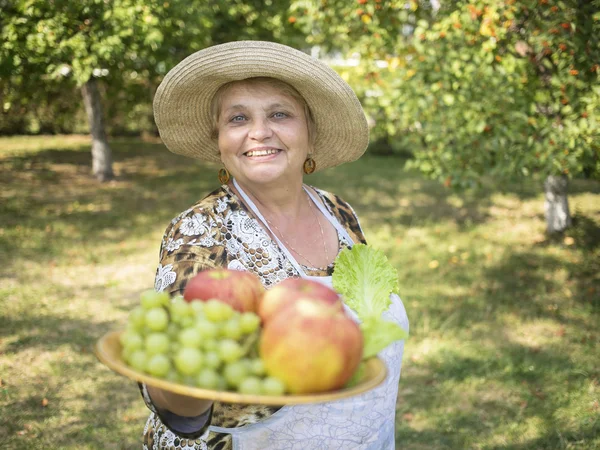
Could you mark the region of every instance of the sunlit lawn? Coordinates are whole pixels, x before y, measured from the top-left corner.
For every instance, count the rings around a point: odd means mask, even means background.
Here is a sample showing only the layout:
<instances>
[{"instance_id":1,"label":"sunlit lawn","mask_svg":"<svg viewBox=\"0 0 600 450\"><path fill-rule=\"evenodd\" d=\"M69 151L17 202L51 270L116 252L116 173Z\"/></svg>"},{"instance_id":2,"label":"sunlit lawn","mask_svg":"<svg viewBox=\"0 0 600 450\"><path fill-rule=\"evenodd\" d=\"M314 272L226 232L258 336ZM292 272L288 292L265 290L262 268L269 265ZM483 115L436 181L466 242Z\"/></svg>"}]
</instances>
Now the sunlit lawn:
<instances>
[{"instance_id":1,"label":"sunlit lawn","mask_svg":"<svg viewBox=\"0 0 600 450\"><path fill-rule=\"evenodd\" d=\"M570 199L576 226L562 237L550 239L544 235L543 197L536 182L487 186L479 193L456 194L405 169L400 159L368 157L307 179L309 183L337 193L356 208L371 244L383 249L398 269L402 294L411 322L400 387L397 420L397 449L600 449L600 320L600 183L582 180L573 182ZM141 290L152 287L160 237L171 218L217 186L216 167L169 154L161 145L132 140L114 140L113 145L117 181L100 186L89 175L90 156L87 137L0 138L0 449L104 449L141 448L141 434L147 412L135 385L99 364L90 349L97 338L109 330L122 327Z\"/></svg>"}]
</instances>

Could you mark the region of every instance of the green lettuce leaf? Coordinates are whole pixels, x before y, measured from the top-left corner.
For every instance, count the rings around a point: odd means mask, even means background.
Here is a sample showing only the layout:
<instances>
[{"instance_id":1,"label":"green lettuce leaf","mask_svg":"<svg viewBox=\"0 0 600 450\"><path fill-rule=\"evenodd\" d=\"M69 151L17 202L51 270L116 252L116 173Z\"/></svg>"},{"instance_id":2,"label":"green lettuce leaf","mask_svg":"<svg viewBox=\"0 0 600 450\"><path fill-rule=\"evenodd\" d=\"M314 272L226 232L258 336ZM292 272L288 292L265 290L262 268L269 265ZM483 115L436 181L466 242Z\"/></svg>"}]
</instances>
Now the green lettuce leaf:
<instances>
[{"instance_id":1,"label":"green lettuce leaf","mask_svg":"<svg viewBox=\"0 0 600 450\"><path fill-rule=\"evenodd\" d=\"M383 252L363 244L356 244L350 249L344 249L338 256L335 262L335 267L332 279L334 289L344 297L344 301L351 309L355 311L361 323L360 325L364 340L363 360L373 357L393 342L407 338L408 333L398 325L382 318L382 313L388 309L391 303L390 293L398 293L398 279L396 270L387 259Z\"/></svg>"},{"instance_id":2,"label":"green lettuce leaf","mask_svg":"<svg viewBox=\"0 0 600 450\"><path fill-rule=\"evenodd\" d=\"M350 249L344 249L336 258L334 271L332 279L334 289L343 296L346 304L357 313L358 317L363 321L371 317L379 317L383 311L387 310L391 302L390 297L391 292L398 293L398 279L396 271L383 252L364 244L356 244Z\"/></svg>"},{"instance_id":3,"label":"green lettuce leaf","mask_svg":"<svg viewBox=\"0 0 600 450\"><path fill-rule=\"evenodd\" d=\"M393 342L407 338L408 334L404 329L397 324L386 320L382 318L377 318L371 317L361 323L360 326L364 338L363 359L367 359L375 356L386 347Z\"/></svg>"}]
</instances>

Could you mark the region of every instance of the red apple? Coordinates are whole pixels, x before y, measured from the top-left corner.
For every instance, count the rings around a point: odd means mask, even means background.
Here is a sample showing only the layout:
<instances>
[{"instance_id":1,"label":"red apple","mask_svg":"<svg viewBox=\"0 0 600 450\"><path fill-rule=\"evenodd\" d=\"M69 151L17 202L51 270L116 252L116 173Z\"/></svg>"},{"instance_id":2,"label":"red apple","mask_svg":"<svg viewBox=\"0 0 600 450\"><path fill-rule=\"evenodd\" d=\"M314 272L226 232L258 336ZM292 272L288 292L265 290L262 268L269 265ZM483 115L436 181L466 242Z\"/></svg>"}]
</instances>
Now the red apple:
<instances>
[{"instance_id":1,"label":"red apple","mask_svg":"<svg viewBox=\"0 0 600 450\"><path fill-rule=\"evenodd\" d=\"M226 269L211 269L200 272L188 282L184 292L184 299L189 302L195 300L201 300L218 299L228 304L234 309L241 312L256 312L258 302L264 291L262 284L256 276L248 272Z\"/></svg>"},{"instance_id":2,"label":"red apple","mask_svg":"<svg viewBox=\"0 0 600 450\"><path fill-rule=\"evenodd\" d=\"M288 278L267 291L264 294L258 305L258 313L264 324L281 311L302 297L310 297L318 301L331 305L336 305L339 310L343 312L343 304L337 293L332 289L316 281L299 278Z\"/></svg>"},{"instance_id":3,"label":"red apple","mask_svg":"<svg viewBox=\"0 0 600 450\"><path fill-rule=\"evenodd\" d=\"M259 350L267 373L282 380L289 392L294 394L315 393L338 389L345 385L355 372L362 357L363 345L363 337L359 327L355 322L335 305L328 305L310 298L299 298L293 304L281 311L265 325L262 332Z\"/></svg>"}]
</instances>

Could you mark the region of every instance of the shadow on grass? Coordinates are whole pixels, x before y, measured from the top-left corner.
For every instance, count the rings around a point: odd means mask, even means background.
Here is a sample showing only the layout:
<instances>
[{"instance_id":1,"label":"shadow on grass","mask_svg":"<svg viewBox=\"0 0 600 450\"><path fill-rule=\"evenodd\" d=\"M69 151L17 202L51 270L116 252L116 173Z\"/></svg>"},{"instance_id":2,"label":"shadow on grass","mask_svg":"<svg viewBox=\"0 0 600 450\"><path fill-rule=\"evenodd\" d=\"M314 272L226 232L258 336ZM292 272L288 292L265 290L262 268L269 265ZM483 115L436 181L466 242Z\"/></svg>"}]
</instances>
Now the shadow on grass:
<instances>
[{"instance_id":1,"label":"shadow on grass","mask_svg":"<svg viewBox=\"0 0 600 450\"><path fill-rule=\"evenodd\" d=\"M76 417L87 418L94 417L93 421L80 419L69 423L67 427L62 429L60 438L64 444L73 446L73 443L84 442L92 448L137 449L142 448L144 426L149 412L144 405L143 400L136 382L121 376L110 373L103 373L100 380L94 380L93 389L79 396L83 405L81 410L77 412ZM124 405L139 405L134 415L126 415L122 409ZM89 367L95 369L93 362ZM109 369L105 367L101 371L108 371ZM141 410L141 415L136 412Z\"/></svg>"},{"instance_id":2,"label":"shadow on grass","mask_svg":"<svg viewBox=\"0 0 600 450\"><path fill-rule=\"evenodd\" d=\"M476 261L465 268L454 267L441 277L447 286L468 287L459 295L436 293L435 298L420 297L419 291L411 293L411 334L407 346L416 341L423 349L433 349L433 353L416 352L413 359L405 360L398 405L397 449L417 449L510 448L516 450L524 449L595 448L599 441L600 422L592 404L593 388L600 377L600 370L595 362L598 340L596 317L600 311L600 260L597 241L597 224L591 219L580 215L569 235L574 240L565 245L565 237L508 249L504 257L493 263L480 264ZM557 415L557 411L575 411L581 415L568 422ZM520 424L520 434L530 425L533 438L517 434L507 424ZM452 340L452 346L444 343L447 338ZM511 445L491 444L500 441ZM565 247L570 249L565 258Z\"/></svg>"},{"instance_id":3,"label":"shadow on grass","mask_svg":"<svg viewBox=\"0 0 600 450\"><path fill-rule=\"evenodd\" d=\"M567 444L586 443L590 450L599 437L600 423L589 410L586 417L579 418L581 425L563 431L559 427L555 411L569 408L583 387L587 385L586 376L574 371L564 380L564 370L572 365L569 354L552 350L536 351L505 339L490 355L482 352L481 357L465 357L460 355L460 350L445 352L441 359L421 362L418 368L411 367L403 373L398 407L396 440L398 449L453 449L474 448L474 442L480 443L477 448L547 449L570 448ZM520 444L514 444L525 440L523 436L511 435L511 430L505 425L516 422L535 424L537 437ZM481 447L482 442L494 442L495 437L514 443L510 446L489 444ZM421 429L419 424L423 417L427 422L427 429ZM600 372L586 374L589 379L600 376Z\"/></svg>"},{"instance_id":4,"label":"shadow on grass","mask_svg":"<svg viewBox=\"0 0 600 450\"><path fill-rule=\"evenodd\" d=\"M562 323L585 328L585 321L577 321L562 314L565 303L554 307L551 298L563 297L568 301L577 303L595 313L600 312L600 255L588 247L582 246L582 261L570 261L564 258L539 253L534 245L529 250L513 251L497 265L486 270L485 277L494 282L494 291L504 293L498 306L506 310L519 311L520 316L526 318L549 317ZM566 271L566 283L560 282L552 278L552 272ZM505 275L512 272L515 275L511 278Z\"/></svg>"},{"instance_id":5,"label":"shadow on grass","mask_svg":"<svg viewBox=\"0 0 600 450\"><path fill-rule=\"evenodd\" d=\"M410 288L410 293L406 292L415 308L411 311L419 318L411 326L411 333L425 336L433 332L442 334L448 330L465 330L484 324L502 325L503 316L515 314L523 321L546 319L592 334L596 332L588 316L600 313L600 259L597 253L584 253L583 262L577 259L570 261L561 256L539 251L534 246L524 249L514 249L493 265L484 265L478 258L464 266L447 266L444 274L431 277L432 286L436 286L437 280L443 280L443 285L433 292L429 290L422 294L418 286L412 286L410 268L404 270L403 284L405 289ZM566 282L555 278L554 273L560 273Z\"/></svg>"},{"instance_id":6,"label":"shadow on grass","mask_svg":"<svg viewBox=\"0 0 600 450\"><path fill-rule=\"evenodd\" d=\"M122 240L158 224L166 225L174 216L217 187L216 167L172 154L161 144L152 144L130 139L111 140L117 178L115 183L97 184L89 174L90 158L89 147L82 145L74 149L52 149L0 159L0 180L11 190L0 208L0 217L5 227L29 227L38 233L24 247L19 239L22 234L13 232L0 234L0 252L19 257L47 260L61 254L66 247L91 239L100 239L105 243L107 233L113 241ZM404 170L405 159L366 156L359 161L307 177L307 182L335 193L350 202L364 219L377 224L408 227L424 223L453 222L462 230L490 219L485 209L491 204L490 198L497 188L485 187L480 191L462 194L460 199L451 191L436 183L423 180L420 174ZM524 185L511 185L522 199L540 193ZM61 228L73 231L51 232Z\"/></svg>"},{"instance_id":7,"label":"shadow on grass","mask_svg":"<svg viewBox=\"0 0 600 450\"><path fill-rule=\"evenodd\" d=\"M528 450L535 449L544 450L565 449L581 447L582 443L590 443L585 448L592 450L598 449L600 445L600 420L596 419L595 421L589 421L589 423L580 427L578 432L575 433L550 427L543 435L537 438L529 439L522 443L518 444L510 444L490 447L490 450Z\"/></svg>"},{"instance_id":8,"label":"shadow on grass","mask_svg":"<svg viewBox=\"0 0 600 450\"><path fill-rule=\"evenodd\" d=\"M98 184L89 174L89 153L83 150L61 150L43 151L27 156L10 157L3 159L0 180L7 185L5 200L0 205L0 219L6 232L0 234L0 254L10 255L2 270L10 273L11 262L18 258L29 259L34 258L42 263L62 255L73 245L105 244L143 235L151 230L167 226L172 218L218 186L215 169L169 153L162 145L125 142L113 144L117 182Z\"/></svg>"},{"instance_id":9,"label":"shadow on grass","mask_svg":"<svg viewBox=\"0 0 600 450\"><path fill-rule=\"evenodd\" d=\"M172 218L218 186L216 165L204 164L171 154L163 145L124 140L112 142L117 182L98 184L89 174L90 155L85 145L74 149L52 149L26 155L7 157L1 160L0 180L7 185L6 197L0 206L0 218L7 232L0 234L0 253L7 256L1 272L10 273L11 263L18 259L35 259L42 263L64 255L71 246L115 243L167 225ZM463 225L487 220L480 210L483 200L474 199L458 209L448 202L451 192L433 183L424 182L417 174L403 172L403 161L368 157L358 163L345 165L315 176L314 184L348 199L361 214L376 222L408 226L416 222L451 220ZM398 201L410 204L406 209L398 205ZM313 183L312 176L306 181Z\"/></svg>"},{"instance_id":10,"label":"shadow on grass","mask_svg":"<svg viewBox=\"0 0 600 450\"><path fill-rule=\"evenodd\" d=\"M21 449L34 448L76 448L83 444L86 448L119 449L140 449L146 411L136 383L113 373L99 362L92 351L97 338L115 327L114 322L81 320L58 315L54 316L34 309L27 315L22 314L17 318L0 316L0 339L9 338L3 349L6 354L23 352L25 356L34 348L36 358L31 364L44 364L37 359L50 352L63 351L68 346L75 356L53 362L43 370L49 377L39 375L10 378L3 377L3 388L11 394L3 399L4 407L0 412L0 425L7 448ZM123 409L131 406L137 411L142 411L142 416L128 417ZM48 425L57 422L62 423L60 430L47 430ZM37 386L24 384L22 380L27 380ZM70 418L64 423L65 414Z\"/></svg>"},{"instance_id":11,"label":"shadow on grass","mask_svg":"<svg viewBox=\"0 0 600 450\"><path fill-rule=\"evenodd\" d=\"M577 212L572 217L572 226L562 233L557 233L547 236L546 240L539 244L543 246L564 244L565 238L572 238L576 247L588 252L593 252L600 248L600 224L596 222L593 218Z\"/></svg>"},{"instance_id":12,"label":"shadow on grass","mask_svg":"<svg viewBox=\"0 0 600 450\"><path fill-rule=\"evenodd\" d=\"M364 156L360 161L344 165L306 178L306 182L334 193L350 203L361 217L376 223L408 227L424 223L448 221L454 222L461 228L484 222L488 219L488 215L482 211L490 204L488 193L466 194L457 205L451 202L450 198L455 196L454 192L434 182L424 180L419 173L404 170L405 160L393 158Z\"/></svg>"},{"instance_id":13,"label":"shadow on grass","mask_svg":"<svg viewBox=\"0 0 600 450\"><path fill-rule=\"evenodd\" d=\"M562 240L557 242L545 241L507 250L502 258L492 264L488 263L482 255L472 255L473 260L463 265L444 264L443 273L431 276L431 282L434 287L439 279L444 281L432 300L430 291L422 296L421 290L411 284L411 270L415 270L416 278L420 276L419 268L403 267L403 287L411 289L410 299L417 307L415 311L419 319L410 330L416 333L444 332L448 330L462 330L485 323L497 323L503 315L517 314L519 319L524 321L546 319L594 335L596 331L589 317L600 313L600 251L595 241L591 243L590 234L574 238L574 245L568 246ZM568 247L571 255L567 257L561 252L547 251L549 246ZM581 236L575 230L573 236ZM426 327L423 318L427 318Z\"/></svg>"},{"instance_id":14,"label":"shadow on grass","mask_svg":"<svg viewBox=\"0 0 600 450\"><path fill-rule=\"evenodd\" d=\"M23 385L13 386L10 380L4 380L5 385L9 390L14 391L18 400L5 402L5 409L0 412L0 429L4 435L3 442L11 449L45 448L49 449L62 448L133 449L142 448L142 433L147 413L136 383L111 372L105 367L98 369L100 364L92 352L88 351L84 355L69 360L56 369L60 374L55 373L48 380L36 379L37 387ZM131 405L138 405L133 416L126 415L124 408L129 409ZM89 328L89 324L71 324L72 329ZM61 423L60 430L49 430L50 425L57 422ZM52 348L61 345L60 338L55 340L48 347ZM82 374L89 374L90 378L82 381ZM66 414L70 420L63 421Z\"/></svg>"},{"instance_id":15,"label":"shadow on grass","mask_svg":"<svg viewBox=\"0 0 600 450\"><path fill-rule=\"evenodd\" d=\"M93 345L98 338L114 326L114 322L93 322L68 318L61 316L53 316L48 314L40 315L38 311L32 311L30 316L21 314L18 318L10 317L0 317L0 337L14 336L16 330L20 330L20 336L5 345L5 352L10 353L16 353L26 348L37 348L47 351L51 351L65 345L73 347L77 351L91 352Z\"/></svg>"}]
</instances>

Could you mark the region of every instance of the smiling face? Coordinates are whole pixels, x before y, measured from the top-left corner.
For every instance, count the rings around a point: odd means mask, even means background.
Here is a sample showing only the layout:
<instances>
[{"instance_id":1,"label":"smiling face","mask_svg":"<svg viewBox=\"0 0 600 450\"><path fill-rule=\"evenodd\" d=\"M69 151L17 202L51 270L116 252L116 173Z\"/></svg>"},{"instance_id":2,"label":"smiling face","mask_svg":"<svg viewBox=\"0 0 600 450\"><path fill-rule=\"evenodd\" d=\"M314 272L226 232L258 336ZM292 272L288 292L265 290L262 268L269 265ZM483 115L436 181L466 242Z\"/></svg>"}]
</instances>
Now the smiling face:
<instances>
[{"instance_id":1,"label":"smiling face","mask_svg":"<svg viewBox=\"0 0 600 450\"><path fill-rule=\"evenodd\" d=\"M302 183L302 168L311 147L305 109L301 103L283 90L264 81L251 83L240 81L228 86L219 98L220 108L217 121L218 143L223 163L233 176L243 185L259 187L281 183Z\"/></svg>"}]
</instances>

